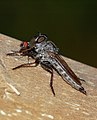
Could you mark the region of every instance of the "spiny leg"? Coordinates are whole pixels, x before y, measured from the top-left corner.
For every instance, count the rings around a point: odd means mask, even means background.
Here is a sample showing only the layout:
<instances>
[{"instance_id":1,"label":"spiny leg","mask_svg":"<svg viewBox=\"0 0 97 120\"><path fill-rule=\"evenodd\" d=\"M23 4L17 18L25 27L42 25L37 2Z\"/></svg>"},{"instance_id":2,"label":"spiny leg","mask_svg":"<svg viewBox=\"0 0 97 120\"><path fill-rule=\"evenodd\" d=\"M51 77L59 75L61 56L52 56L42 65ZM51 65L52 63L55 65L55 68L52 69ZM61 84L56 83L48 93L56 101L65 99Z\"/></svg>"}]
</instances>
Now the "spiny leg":
<instances>
[{"instance_id":1,"label":"spiny leg","mask_svg":"<svg viewBox=\"0 0 97 120\"><path fill-rule=\"evenodd\" d=\"M50 87L54 96L55 96L55 94L53 86L53 69L50 65L46 64L41 64L42 68L49 72L51 75L50 83Z\"/></svg>"},{"instance_id":2,"label":"spiny leg","mask_svg":"<svg viewBox=\"0 0 97 120\"><path fill-rule=\"evenodd\" d=\"M12 69L13 70L23 67L35 67L40 63L36 60L35 62L29 63L25 63L18 66ZM29 66L32 65L35 64L34 66Z\"/></svg>"}]
</instances>

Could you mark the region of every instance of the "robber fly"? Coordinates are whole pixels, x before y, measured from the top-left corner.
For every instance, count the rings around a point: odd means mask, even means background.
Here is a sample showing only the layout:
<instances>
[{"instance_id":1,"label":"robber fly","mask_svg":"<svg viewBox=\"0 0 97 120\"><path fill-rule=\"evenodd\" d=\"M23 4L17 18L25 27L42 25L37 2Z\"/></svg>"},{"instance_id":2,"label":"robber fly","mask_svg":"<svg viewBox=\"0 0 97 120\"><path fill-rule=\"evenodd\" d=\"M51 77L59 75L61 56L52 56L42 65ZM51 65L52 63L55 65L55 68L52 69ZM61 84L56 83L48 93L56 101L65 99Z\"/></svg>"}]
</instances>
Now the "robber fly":
<instances>
[{"instance_id":1,"label":"robber fly","mask_svg":"<svg viewBox=\"0 0 97 120\"><path fill-rule=\"evenodd\" d=\"M53 95L55 96L55 94L53 86L53 71L55 70L62 78L62 79L72 87L86 95L86 91L85 90L82 86L81 81L81 79L75 75L75 74L64 60L58 52L59 52L59 50L55 44L51 41L47 41L47 36L43 34L39 34L38 36L34 36L30 42L26 42L26 41L21 43L20 46L20 50L18 51L14 51L11 53L6 54L12 56L18 55L23 56L28 56L28 58L30 57L36 60L34 61L36 62L30 62L29 64L29 62L18 66L14 68L13 69L13 70L17 69L21 67L34 67L38 65L39 64L40 64L42 68L49 72L51 74L50 85Z\"/></svg>"}]
</instances>

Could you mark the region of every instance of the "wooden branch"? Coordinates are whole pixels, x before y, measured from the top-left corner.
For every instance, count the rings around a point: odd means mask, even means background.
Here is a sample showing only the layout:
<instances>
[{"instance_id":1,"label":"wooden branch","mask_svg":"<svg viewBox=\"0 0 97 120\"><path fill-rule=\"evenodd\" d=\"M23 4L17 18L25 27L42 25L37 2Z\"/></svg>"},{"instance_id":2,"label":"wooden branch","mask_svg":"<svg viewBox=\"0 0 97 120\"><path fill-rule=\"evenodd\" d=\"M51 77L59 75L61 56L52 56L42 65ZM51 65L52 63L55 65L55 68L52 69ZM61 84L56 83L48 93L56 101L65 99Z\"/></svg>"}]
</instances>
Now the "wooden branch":
<instances>
[{"instance_id":1,"label":"wooden branch","mask_svg":"<svg viewBox=\"0 0 97 120\"><path fill-rule=\"evenodd\" d=\"M48 120L52 119L57 120L87 120L91 119L96 120L97 118L97 69L81 63L70 59L65 57L63 57L68 64L77 75L87 81L82 83L87 92L87 96L74 89L63 81L61 77L55 72L54 77L54 89L56 93L55 97L53 96L49 85L50 79L50 74L44 70L39 66L34 68L32 67L28 68L21 68L16 70L12 70L12 67L13 68L24 63L27 63L28 61L27 57L21 57L20 59L20 56L14 57L10 56L6 56L7 53L11 52L11 50L19 50L21 41L15 39L4 35L0 33L0 119L8 120L8 118L11 120L18 119L25 120L29 119L30 120L36 120L41 119ZM31 63L34 60L30 59Z\"/></svg>"}]
</instances>

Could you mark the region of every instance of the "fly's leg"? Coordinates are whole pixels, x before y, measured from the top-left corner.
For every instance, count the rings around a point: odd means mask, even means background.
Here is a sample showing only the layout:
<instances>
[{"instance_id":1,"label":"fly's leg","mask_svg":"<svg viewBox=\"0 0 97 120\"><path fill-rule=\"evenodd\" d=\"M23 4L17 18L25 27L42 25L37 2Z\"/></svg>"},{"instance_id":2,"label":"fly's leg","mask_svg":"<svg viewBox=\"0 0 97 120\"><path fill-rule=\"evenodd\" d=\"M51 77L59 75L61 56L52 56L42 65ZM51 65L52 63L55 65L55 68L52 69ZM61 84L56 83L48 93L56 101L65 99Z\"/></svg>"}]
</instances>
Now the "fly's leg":
<instances>
[{"instance_id":1,"label":"fly's leg","mask_svg":"<svg viewBox=\"0 0 97 120\"><path fill-rule=\"evenodd\" d=\"M20 56L19 51L15 51L11 50L12 52L13 53L8 53L5 55L12 56Z\"/></svg>"},{"instance_id":2,"label":"fly's leg","mask_svg":"<svg viewBox=\"0 0 97 120\"><path fill-rule=\"evenodd\" d=\"M53 86L53 68L52 71L48 71L51 73L50 86L53 94L55 97L55 94Z\"/></svg>"},{"instance_id":3,"label":"fly's leg","mask_svg":"<svg viewBox=\"0 0 97 120\"><path fill-rule=\"evenodd\" d=\"M38 60L34 61L36 62L29 63L25 63L18 66L12 69L13 70L23 67L35 67L39 64ZM34 63L34 66L33 65ZM31 65L32 65L33 66L31 66Z\"/></svg>"},{"instance_id":4,"label":"fly's leg","mask_svg":"<svg viewBox=\"0 0 97 120\"><path fill-rule=\"evenodd\" d=\"M53 69L49 64L45 63L46 64L42 63L41 65L43 69L44 69L50 73L51 75L50 83L50 87L54 96L55 96L55 94L53 86Z\"/></svg>"}]
</instances>

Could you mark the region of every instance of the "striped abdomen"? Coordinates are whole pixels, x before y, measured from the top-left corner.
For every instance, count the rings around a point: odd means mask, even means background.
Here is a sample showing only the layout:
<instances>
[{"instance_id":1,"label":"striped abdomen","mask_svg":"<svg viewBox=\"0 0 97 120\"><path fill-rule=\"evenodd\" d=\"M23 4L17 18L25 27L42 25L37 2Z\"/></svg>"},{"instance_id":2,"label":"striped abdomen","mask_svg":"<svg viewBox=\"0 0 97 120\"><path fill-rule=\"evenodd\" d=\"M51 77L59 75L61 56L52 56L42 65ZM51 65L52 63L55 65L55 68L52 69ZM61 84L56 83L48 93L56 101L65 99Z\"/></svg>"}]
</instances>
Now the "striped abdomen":
<instances>
[{"instance_id":1,"label":"striped abdomen","mask_svg":"<svg viewBox=\"0 0 97 120\"><path fill-rule=\"evenodd\" d=\"M78 90L83 93L86 94L86 92L82 86L82 85L79 79L75 74L70 68L67 64L62 58L63 57L61 57L57 54L51 53L50 51L51 60L52 61L50 61L53 67L63 79L63 80L69 84L70 85L77 90Z\"/></svg>"}]
</instances>

